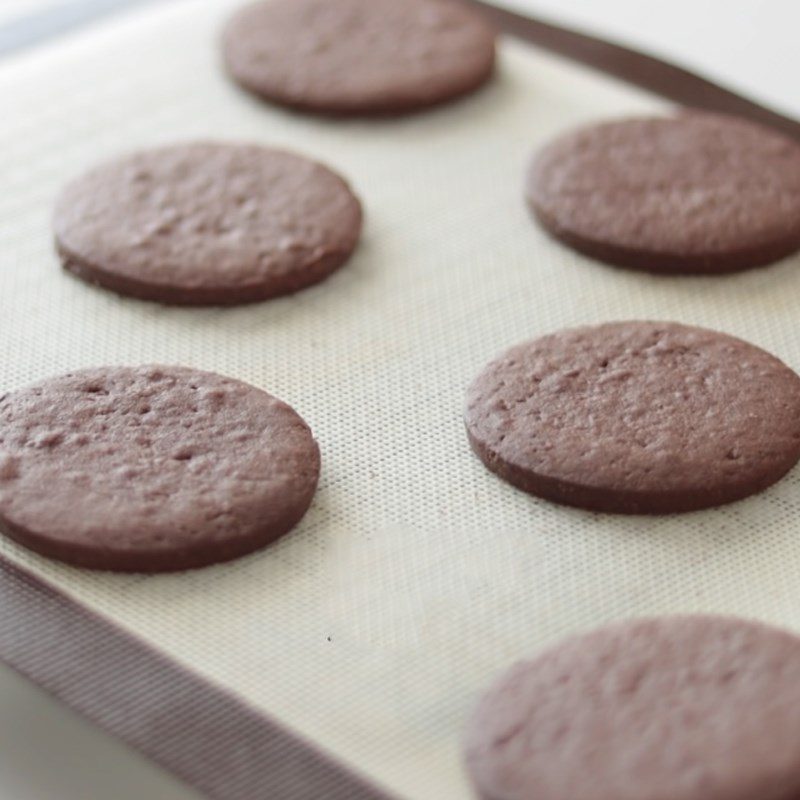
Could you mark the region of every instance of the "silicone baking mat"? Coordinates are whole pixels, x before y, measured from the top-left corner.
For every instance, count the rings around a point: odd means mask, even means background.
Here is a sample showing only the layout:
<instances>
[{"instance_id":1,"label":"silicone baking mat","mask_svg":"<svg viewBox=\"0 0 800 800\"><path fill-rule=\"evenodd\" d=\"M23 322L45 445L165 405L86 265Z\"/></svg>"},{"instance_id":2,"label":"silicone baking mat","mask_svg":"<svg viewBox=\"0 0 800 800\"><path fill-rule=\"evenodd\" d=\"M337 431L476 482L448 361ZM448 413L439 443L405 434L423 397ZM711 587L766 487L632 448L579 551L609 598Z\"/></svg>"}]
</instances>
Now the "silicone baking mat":
<instances>
[{"instance_id":1,"label":"silicone baking mat","mask_svg":"<svg viewBox=\"0 0 800 800\"><path fill-rule=\"evenodd\" d=\"M470 453L461 421L465 387L486 361L511 344L564 326L627 318L671 319L716 328L749 339L800 370L796 310L800 305L800 257L767 268L724 278L667 278L617 270L585 260L546 238L531 222L521 197L522 174L533 149L567 127L605 117L668 111L665 102L581 66L510 40L502 40L497 78L485 91L454 105L414 117L369 122L329 121L293 115L248 99L225 80L218 64L218 29L235 2L197 0L156 7L7 63L0 70L3 122L0 128L0 385L5 391L69 369L101 364L182 363L239 377L284 398L307 419L322 447L323 473L317 498L301 526L275 546L230 564L184 574L150 577L81 572L40 558L0 540L0 656L214 798L469 798L459 754L461 729L479 693L496 672L560 636L631 615L700 610L743 614L800 630L800 470L760 496L716 510L674 517L642 518L590 514L538 501L495 479ZM289 298L236 309L173 309L119 298L62 275L52 248L49 220L54 196L64 181L103 158L138 147L195 138L248 140L295 149L323 160L348 176L367 210L363 241L353 260L328 282Z\"/></svg>"}]
</instances>

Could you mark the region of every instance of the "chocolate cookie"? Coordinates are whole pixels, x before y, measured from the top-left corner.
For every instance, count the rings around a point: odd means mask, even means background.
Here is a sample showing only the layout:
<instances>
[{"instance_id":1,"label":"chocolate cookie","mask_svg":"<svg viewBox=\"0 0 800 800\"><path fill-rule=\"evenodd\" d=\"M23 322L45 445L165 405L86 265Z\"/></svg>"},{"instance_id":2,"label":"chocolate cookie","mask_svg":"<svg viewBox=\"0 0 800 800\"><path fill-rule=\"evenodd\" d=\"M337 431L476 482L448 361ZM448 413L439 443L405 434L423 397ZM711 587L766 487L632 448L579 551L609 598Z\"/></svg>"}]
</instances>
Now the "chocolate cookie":
<instances>
[{"instance_id":1,"label":"chocolate cookie","mask_svg":"<svg viewBox=\"0 0 800 800\"><path fill-rule=\"evenodd\" d=\"M32 550L74 565L105 570L153 572L193 568L238 557L260 548L290 530L302 518L314 495L320 467L319 450L307 425L289 406L260 390L236 380L187 368L155 367L89 369L49 380L0 398L0 530Z\"/></svg>"},{"instance_id":2,"label":"chocolate cookie","mask_svg":"<svg viewBox=\"0 0 800 800\"><path fill-rule=\"evenodd\" d=\"M466 423L472 448L491 471L523 490L557 502L600 511L631 513L671 513L715 506L759 492L782 477L800 459L800 378L775 357L745 342L720 333L673 323L622 322L562 331L513 348L487 366L469 389Z\"/></svg>"},{"instance_id":3,"label":"chocolate cookie","mask_svg":"<svg viewBox=\"0 0 800 800\"><path fill-rule=\"evenodd\" d=\"M242 8L231 20L223 35L224 60L231 77L246 89L270 101L313 112L363 115L407 112L447 101L479 88L491 75L495 59L494 33L478 13L456 0L265 0Z\"/></svg>"},{"instance_id":4,"label":"chocolate cookie","mask_svg":"<svg viewBox=\"0 0 800 800\"><path fill-rule=\"evenodd\" d=\"M67 186L57 201L54 222L57 246L65 268L88 281L126 295L170 304L213 305L253 302L296 291L325 279L348 259L359 239L362 216L359 202L341 178L323 166L296 155L257 146L194 142L132 154L94 169Z\"/></svg>"},{"instance_id":5,"label":"chocolate cookie","mask_svg":"<svg viewBox=\"0 0 800 800\"><path fill-rule=\"evenodd\" d=\"M781 800L800 797L800 638L757 623L723 617L701 616L632 621L569 640L530 661L518 664L502 677L483 699L470 724L466 744L467 766L483 800Z\"/></svg>"},{"instance_id":6,"label":"chocolate cookie","mask_svg":"<svg viewBox=\"0 0 800 800\"><path fill-rule=\"evenodd\" d=\"M610 264L661 273L722 273L769 264L800 249L800 144L768 128L733 117L703 113L687 113L674 118L625 120L593 126L562 136L539 153L528 174L526 192L530 206L545 229L575 250Z\"/></svg>"}]
</instances>

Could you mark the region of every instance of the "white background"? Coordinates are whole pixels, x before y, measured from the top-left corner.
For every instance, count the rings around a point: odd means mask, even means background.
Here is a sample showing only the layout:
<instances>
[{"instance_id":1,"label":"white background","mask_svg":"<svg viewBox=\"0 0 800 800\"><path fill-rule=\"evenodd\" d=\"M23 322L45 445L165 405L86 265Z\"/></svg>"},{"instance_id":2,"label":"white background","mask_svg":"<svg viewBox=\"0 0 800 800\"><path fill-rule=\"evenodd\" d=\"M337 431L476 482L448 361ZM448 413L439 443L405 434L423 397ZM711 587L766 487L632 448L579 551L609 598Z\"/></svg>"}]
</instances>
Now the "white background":
<instances>
[{"instance_id":1,"label":"white background","mask_svg":"<svg viewBox=\"0 0 800 800\"><path fill-rule=\"evenodd\" d=\"M796 45L800 26L800 4L795 0L634 0L507 0L509 4L631 43L700 70L785 111L800 116L800 49ZM136 754L99 731L7 669L0 667L0 800L197 800L197 796ZM32 8L59 4L59 0L0 0L0 23L16 13L29 13Z\"/></svg>"}]
</instances>

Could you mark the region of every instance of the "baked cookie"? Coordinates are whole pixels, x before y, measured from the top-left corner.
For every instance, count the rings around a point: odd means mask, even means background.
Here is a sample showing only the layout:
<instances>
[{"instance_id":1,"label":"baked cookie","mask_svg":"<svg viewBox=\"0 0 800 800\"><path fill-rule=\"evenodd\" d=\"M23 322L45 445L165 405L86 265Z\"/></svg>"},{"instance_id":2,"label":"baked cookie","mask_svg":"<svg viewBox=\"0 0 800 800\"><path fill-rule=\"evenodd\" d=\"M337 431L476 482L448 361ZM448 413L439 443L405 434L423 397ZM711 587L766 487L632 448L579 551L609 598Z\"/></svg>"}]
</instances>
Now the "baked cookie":
<instances>
[{"instance_id":1,"label":"baked cookie","mask_svg":"<svg viewBox=\"0 0 800 800\"><path fill-rule=\"evenodd\" d=\"M534 160L527 177L526 194L531 209L548 232L577 251L610 264L661 273L724 273L768 264L800 250L800 144L768 128L733 117L699 112L670 118L630 119L591 126L562 136L543 149Z\"/></svg>"},{"instance_id":2,"label":"baked cookie","mask_svg":"<svg viewBox=\"0 0 800 800\"><path fill-rule=\"evenodd\" d=\"M617 625L566 641L528 662L520 663L503 676L485 696L470 723L466 743L466 758L469 771L482 800L781 800L800 796L800 638L750 621L722 617L700 616L640 620Z\"/></svg>"},{"instance_id":3,"label":"baked cookie","mask_svg":"<svg viewBox=\"0 0 800 800\"><path fill-rule=\"evenodd\" d=\"M305 111L347 115L393 114L412 111L448 101L477 89L492 73L495 56L494 33L478 12L455 0L265 0L243 7L230 21L223 35L224 62L230 75L244 88L268 100Z\"/></svg>"},{"instance_id":4,"label":"baked cookie","mask_svg":"<svg viewBox=\"0 0 800 800\"><path fill-rule=\"evenodd\" d=\"M78 566L105 570L155 572L193 568L231 559L258 549L290 530L304 515L315 493L320 467L319 450L307 425L288 405L243 382L183 367L88 368L0 397L0 531L40 554Z\"/></svg>"},{"instance_id":5,"label":"baked cookie","mask_svg":"<svg viewBox=\"0 0 800 800\"><path fill-rule=\"evenodd\" d=\"M800 378L775 357L752 345L724 334L674 323L648 322L619 322L562 331L512 348L485 368L468 391L466 425L472 448L490 470L521 489L556 502L599 511L630 513L664 513L688 511L723 504L759 492L782 477L800 458Z\"/></svg>"},{"instance_id":6,"label":"baked cookie","mask_svg":"<svg viewBox=\"0 0 800 800\"><path fill-rule=\"evenodd\" d=\"M362 218L360 204L346 183L328 168L300 156L259 146L215 143L195 143L170 146L132 154L95 168L68 185L57 201L54 218L57 247L65 268L83 279L125 295L171 304L218 305L254 302L297 291L325 279L348 259L359 240Z\"/></svg>"}]
</instances>

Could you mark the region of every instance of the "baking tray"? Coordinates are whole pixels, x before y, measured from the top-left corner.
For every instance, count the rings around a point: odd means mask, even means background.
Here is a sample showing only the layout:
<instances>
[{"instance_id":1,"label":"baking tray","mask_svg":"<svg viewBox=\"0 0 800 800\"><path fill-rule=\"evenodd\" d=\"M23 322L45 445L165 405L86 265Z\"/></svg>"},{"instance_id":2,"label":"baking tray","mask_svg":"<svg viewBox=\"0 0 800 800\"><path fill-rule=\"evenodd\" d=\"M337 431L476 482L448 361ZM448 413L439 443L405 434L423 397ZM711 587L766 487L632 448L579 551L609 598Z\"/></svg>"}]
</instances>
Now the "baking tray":
<instances>
[{"instance_id":1,"label":"baking tray","mask_svg":"<svg viewBox=\"0 0 800 800\"><path fill-rule=\"evenodd\" d=\"M480 691L499 670L563 635L633 615L702 610L734 613L800 629L800 476L797 471L758 497L715 510L673 517L624 518L563 508L524 495L490 475L469 451L461 420L465 387L487 361L510 344L565 326L625 318L669 319L712 327L746 338L800 369L795 313L800 301L800 257L767 268L720 278L658 277L600 266L552 242L531 222L522 199L522 174L534 148L573 125L613 116L668 112L668 99L747 114L797 133L794 124L660 62L568 32L495 12L494 19L518 36L502 40L497 79L468 100L418 116L369 122L317 120L265 106L237 91L221 74L217 45L220 26L237 2L194 0L157 6L5 63L0 69L4 122L0 134L0 332L4 346L0 385L7 390L71 369L99 364L180 363L236 376L288 400L312 426L323 451L323 477L312 509L299 527L275 546L236 562L185 574L153 576L88 573L45 560L5 540L0 543L0 657L212 798L372 798L456 799L470 796L460 759L461 729ZM353 261L325 283L289 298L236 309L174 309L120 298L81 283L60 272L49 232L52 201L63 182L106 156L145 146L195 138L247 140L295 149L329 163L351 179L367 210L363 241Z\"/></svg>"}]
</instances>

